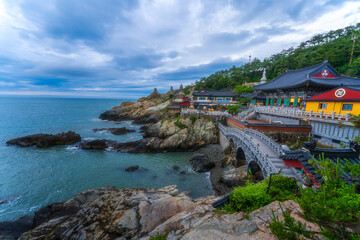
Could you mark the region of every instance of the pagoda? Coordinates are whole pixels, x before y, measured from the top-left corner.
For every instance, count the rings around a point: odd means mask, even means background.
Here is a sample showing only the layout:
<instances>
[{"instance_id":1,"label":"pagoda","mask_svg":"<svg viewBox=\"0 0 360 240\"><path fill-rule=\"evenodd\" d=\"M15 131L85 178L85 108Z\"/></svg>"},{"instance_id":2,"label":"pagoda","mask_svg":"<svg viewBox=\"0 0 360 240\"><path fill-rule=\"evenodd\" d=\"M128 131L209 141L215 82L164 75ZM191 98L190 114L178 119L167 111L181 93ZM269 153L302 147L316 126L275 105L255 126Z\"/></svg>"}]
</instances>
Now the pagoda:
<instances>
[{"instance_id":1,"label":"pagoda","mask_svg":"<svg viewBox=\"0 0 360 240\"><path fill-rule=\"evenodd\" d=\"M360 87L360 79L344 76L340 74L329 64L327 60L325 60L318 64L305 68L293 70L287 70L282 74L273 80L253 87L254 90L263 92L266 97L265 105L271 105L293 107L299 107L302 100L319 94L341 86L356 87Z\"/></svg>"}]
</instances>

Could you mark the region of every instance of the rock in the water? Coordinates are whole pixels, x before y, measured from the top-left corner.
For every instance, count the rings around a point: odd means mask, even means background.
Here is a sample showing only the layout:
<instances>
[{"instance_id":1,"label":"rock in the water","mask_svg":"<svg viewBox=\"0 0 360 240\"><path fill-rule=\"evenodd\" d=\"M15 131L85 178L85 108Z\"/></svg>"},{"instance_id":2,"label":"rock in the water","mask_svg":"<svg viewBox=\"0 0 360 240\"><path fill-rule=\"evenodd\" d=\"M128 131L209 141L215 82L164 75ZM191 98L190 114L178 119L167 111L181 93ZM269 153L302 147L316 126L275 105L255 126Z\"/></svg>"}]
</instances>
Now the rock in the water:
<instances>
[{"instance_id":1,"label":"rock in the water","mask_svg":"<svg viewBox=\"0 0 360 240\"><path fill-rule=\"evenodd\" d=\"M140 168L139 167L138 165L134 165L136 166L131 166L125 169L125 171L130 171L131 172L136 170Z\"/></svg>"},{"instance_id":2,"label":"rock in the water","mask_svg":"<svg viewBox=\"0 0 360 240\"><path fill-rule=\"evenodd\" d=\"M173 168L172 169L176 171L177 171L181 168L179 166L175 165L171 167Z\"/></svg>"},{"instance_id":3,"label":"rock in the water","mask_svg":"<svg viewBox=\"0 0 360 240\"><path fill-rule=\"evenodd\" d=\"M231 187L240 185L246 181L247 179L246 165L238 168L231 168L230 170L224 171L221 177L221 181L225 184Z\"/></svg>"},{"instance_id":4,"label":"rock in the water","mask_svg":"<svg viewBox=\"0 0 360 240\"><path fill-rule=\"evenodd\" d=\"M58 145L67 145L76 143L80 141L81 141L81 139L80 135L72 131L68 131L67 133L61 133L53 135L54 134L36 134L23 137L10 140L5 143L8 145L17 145L23 147L27 147L36 145L37 147L41 147L41 148L53 146Z\"/></svg>"},{"instance_id":5,"label":"rock in the water","mask_svg":"<svg viewBox=\"0 0 360 240\"><path fill-rule=\"evenodd\" d=\"M127 127L123 127L121 128L105 128L97 129L93 129L94 132L105 131L107 131L115 135L121 135L131 132L135 132L137 131L130 129L125 128Z\"/></svg>"},{"instance_id":6,"label":"rock in the water","mask_svg":"<svg viewBox=\"0 0 360 240\"><path fill-rule=\"evenodd\" d=\"M98 139L100 140L96 140L84 141L80 143L79 147L83 149L98 149L102 150L107 148L111 146L111 144L115 143L115 141L108 140L104 139Z\"/></svg>"},{"instance_id":7,"label":"rock in the water","mask_svg":"<svg viewBox=\"0 0 360 240\"><path fill-rule=\"evenodd\" d=\"M213 168L215 167L215 163L209 160L207 156L203 154L196 154L189 160L192 168L194 171L201 172L205 172L209 171Z\"/></svg>"}]
</instances>

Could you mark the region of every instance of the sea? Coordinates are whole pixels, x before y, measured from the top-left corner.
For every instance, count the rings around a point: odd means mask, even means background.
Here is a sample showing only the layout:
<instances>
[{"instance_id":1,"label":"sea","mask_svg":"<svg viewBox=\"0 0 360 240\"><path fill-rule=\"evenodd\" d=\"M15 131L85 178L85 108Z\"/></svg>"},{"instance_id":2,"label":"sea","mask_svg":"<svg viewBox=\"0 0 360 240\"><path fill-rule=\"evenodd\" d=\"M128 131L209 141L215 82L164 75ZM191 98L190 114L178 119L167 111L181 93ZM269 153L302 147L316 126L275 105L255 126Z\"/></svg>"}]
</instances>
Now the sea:
<instances>
[{"instance_id":1,"label":"sea","mask_svg":"<svg viewBox=\"0 0 360 240\"><path fill-rule=\"evenodd\" d=\"M122 142L132 141L141 139L142 135L139 131L141 125L133 125L130 121L116 122L99 120L99 115L105 111L121 104L125 100L103 99L36 98L10 97L0 97L0 221L14 220L26 215L31 215L41 208L52 203L70 199L77 193L90 188L98 188L104 186L113 186L119 189L145 187L158 188L169 185L177 185L180 191L189 191L192 198L214 194L211 185L208 173L199 173L192 171L188 161L194 153L187 152L165 153L143 153L133 154L93 150L80 150L76 145L58 146L47 148L7 146L6 141L15 138L38 133L48 133L53 134L62 132L73 131L80 134L83 140L100 139L110 139ZM125 127L136 130L136 132L118 136L109 133L105 131L94 133L93 128ZM126 172L126 168L134 165L140 165L139 169L133 172ZM174 170L172 166L178 166L180 170ZM183 170L187 174L179 174Z\"/></svg>"}]
</instances>

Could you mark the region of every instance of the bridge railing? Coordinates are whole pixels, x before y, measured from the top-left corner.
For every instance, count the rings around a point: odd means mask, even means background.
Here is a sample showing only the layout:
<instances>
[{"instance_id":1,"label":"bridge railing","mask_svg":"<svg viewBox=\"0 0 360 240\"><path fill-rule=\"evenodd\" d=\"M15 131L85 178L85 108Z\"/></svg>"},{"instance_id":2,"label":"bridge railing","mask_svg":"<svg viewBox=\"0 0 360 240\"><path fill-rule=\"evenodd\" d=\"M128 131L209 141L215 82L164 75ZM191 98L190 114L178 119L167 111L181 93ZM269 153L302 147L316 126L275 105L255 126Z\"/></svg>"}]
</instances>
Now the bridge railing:
<instances>
[{"instance_id":1,"label":"bridge railing","mask_svg":"<svg viewBox=\"0 0 360 240\"><path fill-rule=\"evenodd\" d=\"M319 112L313 112L312 110L309 112L295 108L282 107L268 106L256 106L256 108L255 108L257 112L275 114L273 115L287 116L301 118L318 118L336 120L350 121L351 120L349 112L345 115L333 113L324 113L323 111Z\"/></svg>"},{"instance_id":2,"label":"bridge railing","mask_svg":"<svg viewBox=\"0 0 360 240\"><path fill-rule=\"evenodd\" d=\"M228 137L234 137L238 139L235 139L243 143L252 154L256 158L257 162L265 172L264 174L265 178L271 174L277 174L278 170L268 158L267 154L265 154L247 134L243 131L238 129L232 128L229 130L224 126L221 124L219 124L219 129L222 133Z\"/></svg>"},{"instance_id":3,"label":"bridge railing","mask_svg":"<svg viewBox=\"0 0 360 240\"><path fill-rule=\"evenodd\" d=\"M245 128L243 131L250 135L251 135L258 138L267 145L275 152L279 155L283 155L284 153L281 146L278 144L272 139L264 134L252 129Z\"/></svg>"},{"instance_id":4,"label":"bridge railing","mask_svg":"<svg viewBox=\"0 0 360 240\"><path fill-rule=\"evenodd\" d=\"M196 110L182 109L181 112L181 114L189 114L200 115L198 114L202 115L217 116L230 116L232 115L227 112L213 111L206 111L200 110L202 111Z\"/></svg>"}]
</instances>

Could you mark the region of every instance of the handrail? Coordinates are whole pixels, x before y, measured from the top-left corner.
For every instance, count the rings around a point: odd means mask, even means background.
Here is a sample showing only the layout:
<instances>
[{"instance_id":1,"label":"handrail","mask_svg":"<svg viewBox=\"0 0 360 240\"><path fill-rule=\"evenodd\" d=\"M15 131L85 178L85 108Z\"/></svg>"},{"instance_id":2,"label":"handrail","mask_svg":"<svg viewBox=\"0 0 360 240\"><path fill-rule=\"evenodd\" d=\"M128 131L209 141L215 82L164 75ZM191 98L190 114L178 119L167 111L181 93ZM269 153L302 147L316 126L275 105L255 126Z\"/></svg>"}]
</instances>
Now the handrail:
<instances>
[{"instance_id":1,"label":"handrail","mask_svg":"<svg viewBox=\"0 0 360 240\"><path fill-rule=\"evenodd\" d=\"M349 113L345 115L340 114L336 114L335 112L331 113L317 112L313 112L312 110L309 112L297 109L295 109L284 107L264 106L256 106L255 108L257 112L268 113L284 116L289 116L301 118L313 117L318 118L335 120L339 120L350 121L351 119Z\"/></svg>"},{"instance_id":2,"label":"handrail","mask_svg":"<svg viewBox=\"0 0 360 240\"><path fill-rule=\"evenodd\" d=\"M193 110L183 109L181 110L181 114L196 114L212 116L230 116L232 115L227 112L217 112L219 111L211 112L206 112L197 110Z\"/></svg>"},{"instance_id":3,"label":"handrail","mask_svg":"<svg viewBox=\"0 0 360 240\"><path fill-rule=\"evenodd\" d=\"M221 124L219 124L219 130L227 136L231 137L232 136L238 139L240 143L243 143L252 154L252 155L256 156L257 162L260 166L263 166L262 170L265 170L265 174L266 176L272 173L277 174L278 170L274 165L268 158L266 154L258 147L253 148L255 147L252 146L257 146L255 142L243 131L238 129L233 128L232 127L230 132L226 127Z\"/></svg>"},{"instance_id":4,"label":"handrail","mask_svg":"<svg viewBox=\"0 0 360 240\"><path fill-rule=\"evenodd\" d=\"M284 152L279 144L278 144L272 139L264 134L252 129L247 128L243 131L249 134L259 138L264 142L275 152L279 155L283 155L284 153Z\"/></svg>"}]
</instances>

